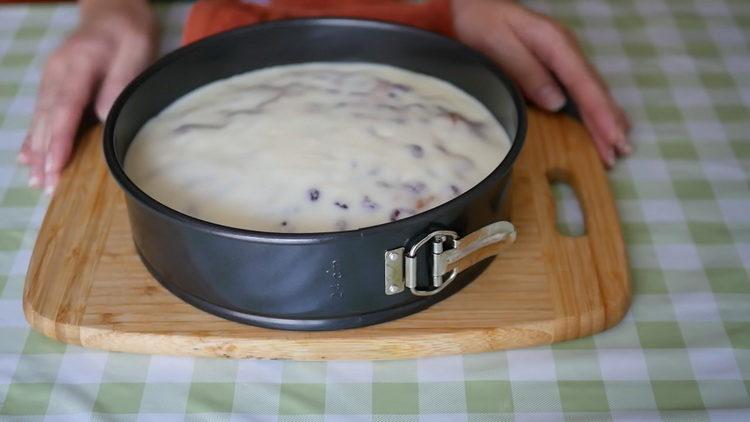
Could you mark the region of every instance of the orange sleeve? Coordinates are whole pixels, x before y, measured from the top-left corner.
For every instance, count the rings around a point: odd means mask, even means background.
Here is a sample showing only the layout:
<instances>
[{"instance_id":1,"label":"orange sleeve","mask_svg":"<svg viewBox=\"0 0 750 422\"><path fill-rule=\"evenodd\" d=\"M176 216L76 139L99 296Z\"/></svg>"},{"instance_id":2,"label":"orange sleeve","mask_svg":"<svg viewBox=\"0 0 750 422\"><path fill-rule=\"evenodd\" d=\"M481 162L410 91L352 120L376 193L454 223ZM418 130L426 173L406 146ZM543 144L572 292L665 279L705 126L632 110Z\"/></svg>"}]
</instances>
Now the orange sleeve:
<instances>
[{"instance_id":1,"label":"orange sleeve","mask_svg":"<svg viewBox=\"0 0 750 422\"><path fill-rule=\"evenodd\" d=\"M220 32L249 24L266 21L302 17L346 17L376 19L409 25L450 36L454 35L451 12L450 0L433 0L417 3L400 0L274 0L266 6L234 0L199 0L193 6L189 14L183 34L183 44L187 44L207 36Z\"/></svg>"}]
</instances>

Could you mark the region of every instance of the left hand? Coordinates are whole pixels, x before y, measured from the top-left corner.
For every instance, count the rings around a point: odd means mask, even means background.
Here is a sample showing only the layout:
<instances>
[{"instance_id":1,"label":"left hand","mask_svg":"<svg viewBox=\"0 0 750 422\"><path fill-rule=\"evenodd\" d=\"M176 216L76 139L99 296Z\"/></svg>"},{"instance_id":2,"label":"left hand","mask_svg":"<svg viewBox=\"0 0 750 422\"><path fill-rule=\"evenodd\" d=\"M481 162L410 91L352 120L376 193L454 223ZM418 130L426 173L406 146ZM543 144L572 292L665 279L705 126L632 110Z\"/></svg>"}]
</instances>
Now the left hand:
<instances>
[{"instance_id":1,"label":"left hand","mask_svg":"<svg viewBox=\"0 0 750 422\"><path fill-rule=\"evenodd\" d=\"M548 111L558 111L565 105L566 99L557 81L561 83L578 106L584 124L592 137L599 155L608 167L612 167L618 155L623 156L631 153L632 147L627 138L629 124L626 115L613 98L601 78L583 54L572 32L554 20L508 0L453 0L454 26L458 37L461 41L491 57L518 83L524 93L534 104Z\"/></svg>"},{"instance_id":2,"label":"left hand","mask_svg":"<svg viewBox=\"0 0 750 422\"><path fill-rule=\"evenodd\" d=\"M93 104L97 115L103 122L116 98L128 83L150 62L156 49L157 28L155 15L146 0L79 0L81 18L78 28L55 50L46 63L30 128L18 156L18 161L29 166L29 186L37 188L44 188L47 193L53 193L62 172L72 153L75 137L85 109L89 104Z\"/></svg>"}]
</instances>

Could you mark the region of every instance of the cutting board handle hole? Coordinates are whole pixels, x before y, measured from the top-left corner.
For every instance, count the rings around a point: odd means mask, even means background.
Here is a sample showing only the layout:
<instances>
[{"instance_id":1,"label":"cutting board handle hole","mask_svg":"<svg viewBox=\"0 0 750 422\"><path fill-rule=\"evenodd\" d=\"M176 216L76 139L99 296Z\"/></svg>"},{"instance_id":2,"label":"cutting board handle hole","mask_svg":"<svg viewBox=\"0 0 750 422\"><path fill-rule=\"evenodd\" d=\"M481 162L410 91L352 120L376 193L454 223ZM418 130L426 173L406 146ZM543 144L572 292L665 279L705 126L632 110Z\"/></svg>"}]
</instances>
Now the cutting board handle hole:
<instances>
[{"instance_id":1,"label":"cutting board handle hole","mask_svg":"<svg viewBox=\"0 0 750 422\"><path fill-rule=\"evenodd\" d=\"M586 227L584 214L576 191L569 182L570 178L567 172L559 170L552 170L547 172L547 177L555 206L556 220L556 227L558 232L562 235L568 237L579 237L586 235Z\"/></svg>"}]
</instances>

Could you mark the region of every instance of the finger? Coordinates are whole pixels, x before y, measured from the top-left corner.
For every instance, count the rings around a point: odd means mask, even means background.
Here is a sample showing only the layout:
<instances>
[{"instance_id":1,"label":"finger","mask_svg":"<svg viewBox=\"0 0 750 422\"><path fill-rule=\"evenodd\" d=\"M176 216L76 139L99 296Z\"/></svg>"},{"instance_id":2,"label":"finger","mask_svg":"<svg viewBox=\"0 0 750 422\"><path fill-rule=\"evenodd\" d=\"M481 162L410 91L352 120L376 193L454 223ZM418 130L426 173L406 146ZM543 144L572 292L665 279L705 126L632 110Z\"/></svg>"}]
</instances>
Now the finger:
<instances>
[{"instance_id":1,"label":"finger","mask_svg":"<svg viewBox=\"0 0 750 422\"><path fill-rule=\"evenodd\" d=\"M19 157L27 162L29 166L29 185L33 187L42 187L44 183L44 158L49 141L48 130L48 115L57 96L57 90L64 77L66 62L65 55L59 49L47 62L44 69L36 102L29 133L22 149L23 157Z\"/></svg>"},{"instance_id":2,"label":"finger","mask_svg":"<svg viewBox=\"0 0 750 422\"><path fill-rule=\"evenodd\" d=\"M47 114L47 119L49 126L49 131L44 160L44 184L47 192L51 193L56 186L61 172L70 157L76 133L84 110L92 96L94 88L100 79L104 68L99 55L85 54L70 55L71 60L66 66L70 75L58 88L55 102Z\"/></svg>"},{"instance_id":3,"label":"finger","mask_svg":"<svg viewBox=\"0 0 750 422\"><path fill-rule=\"evenodd\" d=\"M599 156L608 168L610 168L614 166L616 159L616 153L615 148L612 143L597 130L592 129L595 125L594 120L590 115L583 113L581 114L584 125L588 129L595 147Z\"/></svg>"},{"instance_id":4,"label":"finger","mask_svg":"<svg viewBox=\"0 0 750 422\"><path fill-rule=\"evenodd\" d=\"M47 142L44 140L49 138L49 131L47 115L49 110L45 108L40 110L36 113L29 137L29 186L39 188L44 187L44 161L46 153L45 149Z\"/></svg>"},{"instance_id":5,"label":"finger","mask_svg":"<svg viewBox=\"0 0 750 422\"><path fill-rule=\"evenodd\" d=\"M17 156L17 161L22 164L26 165L30 165L30 135L27 135L25 138L20 150Z\"/></svg>"},{"instance_id":6,"label":"finger","mask_svg":"<svg viewBox=\"0 0 750 422\"><path fill-rule=\"evenodd\" d=\"M518 36L528 45L537 57L551 69L577 103L583 115L588 116L584 120L597 143L604 143L610 146L599 145L599 151L608 153L603 157L608 163L614 161L614 148L616 144L621 151L628 151L630 146L625 134L625 128L619 116L620 110L596 72L586 59L571 35L565 30L542 16L529 13L513 23L513 27Z\"/></svg>"},{"instance_id":7,"label":"finger","mask_svg":"<svg viewBox=\"0 0 750 422\"><path fill-rule=\"evenodd\" d=\"M533 54L521 42L512 32L497 28L489 37L482 41L477 47L500 65L520 86L525 95L537 105L549 111L558 111L565 105L566 99L559 87L550 74Z\"/></svg>"},{"instance_id":8,"label":"finger","mask_svg":"<svg viewBox=\"0 0 750 422\"><path fill-rule=\"evenodd\" d=\"M54 112L50 114L51 140L44 157L44 185L46 193L51 194L58 184L60 175L71 154L77 129L83 112L91 96L91 86L87 94L85 86L80 95L64 97L57 105ZM86 82L79 81L82 87Z\"/></svg>"},{"instance_id":9,"label":"finger","mask_svg":"<svg viewBox=\"0 0 750 422\"><path fill-rule=\"evenodd\" d=\"M51 57L46 66L41 85L29 138L30 184L39 187L45 187L49 193L54 189L59 178L59 174L70 155L76 131L84 109L101 74L102 63L106 58L106 50L97 46L98 41L72 38Z\"/></svg>"},{"instance_id":10,"label":"finger","mask_svg":"<svg viewBox=\"0 0 750 422\"><path fill-rule=\"evenodd\" d=\"M126 86L146 67L153 57L153 45L147 34L134 33L129 36L123 37L120 41L96 100L95 109L97 115L101 121L105 120L115 100Z\"/></svg>"},{"instance_id":11,"label":"finger","mask_svg":"<svg viewBox=\"0 0 750 422\"><path fill-rule=\"evenodd\" d=\"M29 176L28 185L33 188L42 188L44 181L44 156L40 154L34 154L29 157Z\"/></svg>"},{"instance_id":12,"label":"finger","mask_svg":"<svg viewBox=\"0 0 750 422\"><path fill-rule=\"evenodd\" d=\"M630 155L633 151L633 147L632 143L628 140L627 135L631 129L631 124L627 115L621 107L617 106L617 116L618 124L623 128L625 135L625 143L617 143L618 153L623 156Z\"/></svg>"},{"instance_id":13,"label":"finger","mask_svg":"<svg viewBox=\"0 0 750 422\"><path fill-rule=\"evenodd\" d=\"M65 80L65 73L67 69L70 54L64 45L57 50L47 61L44 68L28 138L26 151L29 164L29 186L40 188L44 186L44 169L46 152L51 141L51 137L49 129L49 114L54 111L54 105L58 97L58 91L61 85Z\"/></svg>"}]
</instances>

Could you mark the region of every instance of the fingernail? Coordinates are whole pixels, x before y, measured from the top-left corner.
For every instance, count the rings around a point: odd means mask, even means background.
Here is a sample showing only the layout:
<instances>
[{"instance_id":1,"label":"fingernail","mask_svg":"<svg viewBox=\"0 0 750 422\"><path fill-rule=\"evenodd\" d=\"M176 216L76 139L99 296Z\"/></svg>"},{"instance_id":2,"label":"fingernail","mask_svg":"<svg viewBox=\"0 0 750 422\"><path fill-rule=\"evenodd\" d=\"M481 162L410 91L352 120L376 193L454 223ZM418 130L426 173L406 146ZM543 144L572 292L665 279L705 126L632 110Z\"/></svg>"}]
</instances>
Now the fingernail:
<instances>
[{"instance_id":1,"label":"fingernail","mask_svg":"<svg viewBox=\"0 0 750 422\"><path fill-rule=\"evenodd\" d=\"M613 129L610 133L610 138L613 142L619 153L625 155L629 155L633 150L624 132L621 128L618 127Z\"/></svg>"},{"instance_id":2,"label":"fingernail","mask_svg":"<svg viewBox=\"0 0 750 422\"><path fill-rule=\"evenodd\" d=\"M554 112L558 111L566 104L566 99L558 87L552 84L543 86L538 92L538 99L542 106L549 111Z\"/></svg>"},{"instance_id":3,"label":"fingernail","mask_svg":"<svg viewBox=\"0 0 750 422\"><path fill-rule=\"evenodd\" d=\"M105 101L99 100L95 105L95 113L101 122L105 122L109 111L109 106L108 108L107 104L111 104L114 101Z\"/></svg>"},{"instance_id":4,"label":"fingernail","mask_svg":"<svg viewBox=\"0 0 750 422\"><path fill-rule=\"evenodd\" d=\"M55 186L53 185L47 185L44 190L45 194L49 196L50 196L54 193L55 189Z\"/></svg>"},{"instance_id":5,"label":"fingernail","mask_svg":"<svg viewBox=\"0 0 750 422\"><path fill-rule=\"evenodd\" d=\"M29 158L27 154L23 152L20 152L17 156L17 161L20 163L24 164L28 164L29 162Z\"/></svg>"},{"instance_id":6,"label":"fingernail","mask_svg":"<svg viewBox=\"0 0 750 422\"><path fill-rule=\"evenodd\" d=\"M620 152L626 155L630 155L631 154L633 150L630 144L628 144L626 140L617 144L618 148Z\"/></svg>"},{"instance_id":7,"label":"fingernail","mask_svg":"<svg viewBox=\"0 0 750 422\"><path fill-rule=\"evenodd\" d=\"M52 172L52 168L53 166L52 162L50 158L47 158L45 161L45 168L44 166L45 173L47 173L48 174Z\"/></svg>"},{"instance_id":8,"label":"fingernail","mask_svg":"<svg viewBox=\"0 0 750 422\"><path fill-rule=\"evenodd\" d=\"M28 184L30 187L35 188L39 187L40 181L38 177L36 176L31 176L29 179Z\"/></svg>"},{"instance_id":9,"label":"fingernail","mask_svg":"<svg viewBox=\"0 0 750 422\"><path fill-rule=\"evenodd\" d=\"M605 158L606 164L610 167L614 166L615 162L615 158L614 153L610 151L611 152L608 152Z\"/></svg>"}]
</instances>

